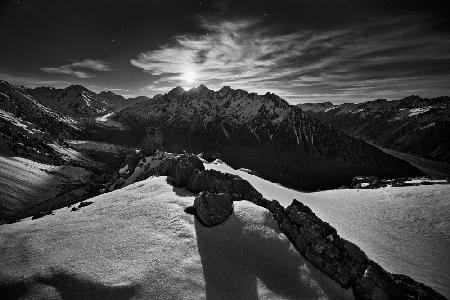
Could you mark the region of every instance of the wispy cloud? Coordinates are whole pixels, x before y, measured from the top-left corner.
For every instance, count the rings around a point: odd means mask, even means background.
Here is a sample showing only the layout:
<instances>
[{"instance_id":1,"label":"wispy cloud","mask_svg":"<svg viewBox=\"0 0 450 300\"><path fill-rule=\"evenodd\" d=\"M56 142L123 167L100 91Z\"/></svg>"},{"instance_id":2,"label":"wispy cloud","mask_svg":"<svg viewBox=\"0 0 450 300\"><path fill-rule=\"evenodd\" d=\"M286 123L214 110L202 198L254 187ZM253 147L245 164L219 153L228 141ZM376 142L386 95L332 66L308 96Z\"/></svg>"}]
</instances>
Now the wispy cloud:
<instances>
[{"instance_id":1,"label":"wispy cloud","mask_svg":"<svg viewBox=\"0 0 450 300\"><path fill-rule=\"evenodd\" d=\"M214 89L227 85L263 93L268 91L275 92L293 102L338 99L338 101L365 99L379 97L396 97L416 93L428 95L450 92L447 82L450 82L450 37L432 30L432 21L425 16L407 16L401 18L369 20L349 27L332 30L300 30L293 33L282 33L256 19L239 20L235 21L223 20L216 21L201 19L200 25L206 31L205 35L175 35L173 44L163 46L156 50L140 53L137 58L131 60L131 64L159 78L147 88L158 92L179 85L189 87L202 83Z\"/></svg>"},{"instance_id":2,"label":"wispy cloud","mask_svg":"<svg viewBox=\"0 0 450 300\"><path fill-rule=\"evenodd\" d=\"M41 71L48 73L52 73L63 74L74 76L82 79L95 77L98 76L90 71L108 71L112 70L108 63L101 60L89 59L85 59L85 60L57 67L40 67Z\"/></svg>"}]
</instances>

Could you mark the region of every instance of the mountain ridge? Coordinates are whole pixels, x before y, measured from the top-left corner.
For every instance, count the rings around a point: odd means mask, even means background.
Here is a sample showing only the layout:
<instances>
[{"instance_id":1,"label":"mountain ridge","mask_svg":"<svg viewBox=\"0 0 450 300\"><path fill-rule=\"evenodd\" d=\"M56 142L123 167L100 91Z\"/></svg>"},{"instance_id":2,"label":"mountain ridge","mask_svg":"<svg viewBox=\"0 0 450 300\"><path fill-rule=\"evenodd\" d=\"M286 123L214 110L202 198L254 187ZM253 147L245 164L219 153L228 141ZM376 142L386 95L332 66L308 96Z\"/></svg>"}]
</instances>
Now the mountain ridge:
<instances>
[{"instance_id":1,"label":"mountain ridge","mask_svg":"<svg viewBox=\"0 0 450 300\"><path fill-rule=\"evenodd\" d=\"M195 152L210 151L218 151L231 165L250 168L267 177L292 186L309 189L322 188L329 180L334 187L344 184L360 173L367 173L393 177L421 173L408 164L384 154L378 149L322 123L307 115L298 107L291 105L286 101L273 93L262 95L228 87L224 87L217 91L212 91L203 85L186 91L178 86L164 95L158 95L145 102L139 103L122 110L112 118L136 129L152 126L160 127L164 135L166 147L172 151L180 151L184 149ZM298 174L306 172L310 175L309 179L299 182L291 178L298 178Z\"/></svg>"},{"instance_id":2,"label":"mountain ridge","mask_svg":"<svg viewBox=\"0 0 450 300\"><path fill-rule=\"evenodd\" d=\"M307 103L298 105L307 114L348 134L379 146L419 156L437 161L450 162L450 144L446 137L450 135L450 97L444 96L433 98L422 98L416 95L412 95L401 99L389 101L385 99L380 99L359 103L347 103L336 105L329 103Z\"/></svg>"}]
</instances>

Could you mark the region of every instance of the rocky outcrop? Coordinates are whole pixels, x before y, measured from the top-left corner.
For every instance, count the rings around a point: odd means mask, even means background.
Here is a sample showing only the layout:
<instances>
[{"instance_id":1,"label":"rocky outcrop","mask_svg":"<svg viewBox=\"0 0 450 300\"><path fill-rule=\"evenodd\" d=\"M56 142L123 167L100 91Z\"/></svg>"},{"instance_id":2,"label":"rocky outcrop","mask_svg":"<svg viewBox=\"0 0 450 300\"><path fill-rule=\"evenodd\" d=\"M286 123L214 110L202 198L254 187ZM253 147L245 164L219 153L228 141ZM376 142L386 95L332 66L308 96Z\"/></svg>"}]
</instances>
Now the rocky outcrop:
<instances>
[{"instance_id":1,"label":"rocky outcrop","mask_svg":"<svg viewBox=\"0 0 450 300\"><path fill-rule=\"evenodd\" d=\"M372 300L385 299L446 299L431 288L415 281L406 275L392 274L386 271L376 263L370 260L358 246L340 237L332 226L318 218L308 207L294 199L291 205L285 209L276 201L265 201L265 206L270 211L284 233L291 241L300 253L319 269L346 288L352 287L356 299Z\"/></svg>"},{"instance_id":2,"label":"rocky outcrop","mask_svg":"<svg viewBox=\"0 0 450 300\"><path fill-rule=\"evenodd\" d=\"M378 177L374 176L357 176L355 177L354 177L351 183L350 187L354 189L363 188L374 188L379 186L380 180Z\"/></svg>"},{"instance_id":3,"label":"rocky outcrop","mask_svg":"<svg viewBox=\"0 0 450 300\"><path fill-rule=\"evenodd\" d=\"M274 215L282 230L300 252L316 266L342 285L347 288L351 286L353 282L364 273L368 259L364 253L355 245L350 242L340 238L336 231L333 227L319 219L309 208L298 201L294 200L290 206L285 209L274 200L269 204L268 208Z\"/></svg>"},{"instance_id":4,"label":"rocky outcrop","mask_svg":"<svg viewBox=\"0 0 450 300\"><path fill-rule=\"evenodd\" d=\"M282 232L287 236L298 251L316 267L345 288L352 288L357 299L371 300L386 299L446 299L430 288L417 282L405 275L391 274L369 259L361 249L351 242L340 237L335 228L323 221L314 214L310 208L294 199L291 205L285 209L275 200L270 201L264 198L250 183L236 175L222 173L214 170L205 170L201 161L197 156L186 154L175 156L166 156L153 170L153 175L163 175L172 176L174 186L183 187L199 195L195 199L193 207L186 208L186 212L197 216L200 221L206 226L214 226L226 221L233 211L233 201L246 200L250 201L269 210L279 225ZM159 151L154 157L162 158Z\"/></svg>"},{"instance_id":5,"label":"rocky outcrop","mask_svg":"<svg viewBox=\"0 0 450 300\"><path fill-rule=\"evenodd\" d=\"M156 150L162 148L163 142L163 135L160 129L155 127L148 127L146 130L146 135L142 144L142 150L145 155L150 155L154 154Z\"/></svg>"},{"instance_id":6,"label":"rocky outcrop","mask_svg":"<svg viewBox=\"0 0 450 300\"><path fill-rule=\"evenodd\" d=\"M215 153L209 152L203 152L198 156L200 157L206 161L210 163L216 160L216 159L220 159L221 157L219 152L213 152Z\"/></svg>"},{"instance_id":7,"label":"rocky outcrop","mask_svg":"<svg viewBox=\"0 0 450 300\"><path fill-rule=\"evenodd\" d=\"M229 194L225 193L217 193L201 192L199 196L195 198L194 205L195 210L197 216L204 225L209 226L214 226L219 224L223 222L232 214L233 210L233 206L231 198Z\"/></svg>"},{"instance_id":8,"label":"rocky outcrop","mask_svg":"<svg viewBox=\"0 0 450 300\"><path fill-rule=\"evenodd\" d=\"M197 156L193 155L182 155L176 159L173 170L173 174L167 174L173 176L173 184L176 186L183 187L188 185L193 174L198 171L204 170L204 165Z\"/></svg>"},{"instance_id":9,"label":"rocky outcrop","mask_svg":"<svg viewBox=\"0 0 450 300\"><path fill-rule=\"evenodd\" d=\"M433 178L424 176L418 177L407 177L391 179L381 179L375 176L356 176L352 181L350 187L353 189L374 189L386 187L390 186L394 187L415 186L423 185L444 184L449 184L449 178L442 177L438 178Z\"/></svg>"},{"instance_id":10,"label":"rocky outcrop","mask_svg":"<svg viewBox=\"0 0 450 300\"><path fill-rule=\"evenodd\" d=\"M258 202L258 200L262 199L262 195L247 181L236 175L228 174L213 170L195 170L190 177L188 181L187 189L195 193L206 191L213 193L226 193L230 195L233 201L246 200L253 202Z\"/></svg>"}]
</instances>

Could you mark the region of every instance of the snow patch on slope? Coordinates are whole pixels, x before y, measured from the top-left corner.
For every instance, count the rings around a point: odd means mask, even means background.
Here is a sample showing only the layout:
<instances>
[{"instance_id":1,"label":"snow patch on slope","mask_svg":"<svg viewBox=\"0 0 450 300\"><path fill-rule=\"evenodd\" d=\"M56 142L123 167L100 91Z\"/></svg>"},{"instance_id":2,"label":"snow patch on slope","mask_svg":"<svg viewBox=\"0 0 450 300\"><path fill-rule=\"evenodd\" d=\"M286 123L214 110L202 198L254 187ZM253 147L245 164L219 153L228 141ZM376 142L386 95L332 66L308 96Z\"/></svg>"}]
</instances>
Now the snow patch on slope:
<instances>
[{"instance_id":1,"label":"snow patch on slope","mask_svg":"<svg viewBox=\"0 0 450 300\"><path fill-rule=\"evenodd\" d=\"M410 117L425 113L429 111L434 107L431 106L427 106L429 107L422 107L411 109L410 110L409 117Z\"/></svg>"}]
</instances>

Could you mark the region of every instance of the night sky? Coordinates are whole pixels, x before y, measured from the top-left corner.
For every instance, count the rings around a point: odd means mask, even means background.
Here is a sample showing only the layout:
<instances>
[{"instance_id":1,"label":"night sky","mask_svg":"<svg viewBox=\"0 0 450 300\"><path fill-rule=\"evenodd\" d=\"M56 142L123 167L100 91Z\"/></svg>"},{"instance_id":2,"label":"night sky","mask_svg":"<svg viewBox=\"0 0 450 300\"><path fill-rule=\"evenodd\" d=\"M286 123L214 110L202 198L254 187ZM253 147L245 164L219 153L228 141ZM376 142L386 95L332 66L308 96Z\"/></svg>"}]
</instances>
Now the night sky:
<instances>
[{"instance_id":1,"label":"night sky","mask_svg":"<svg viewBox=\"0 0 450 300\"><path fill-rule=\"evenodd\" d=\"M335 103L364 101L379 98L395 99L415 94L427 97L450 95L450 17L443 1L364 0L254 1L181 1L133 1L17 0L0 2L0 79L32 87L43 85L62 87L72 84L81 84L94 91L111 90L127 97L163 93L178 85L188 89L202 83L215 91L225 85L259 93L273 92L292 103L330 101Z\"/></svg>"}]
</instances>

